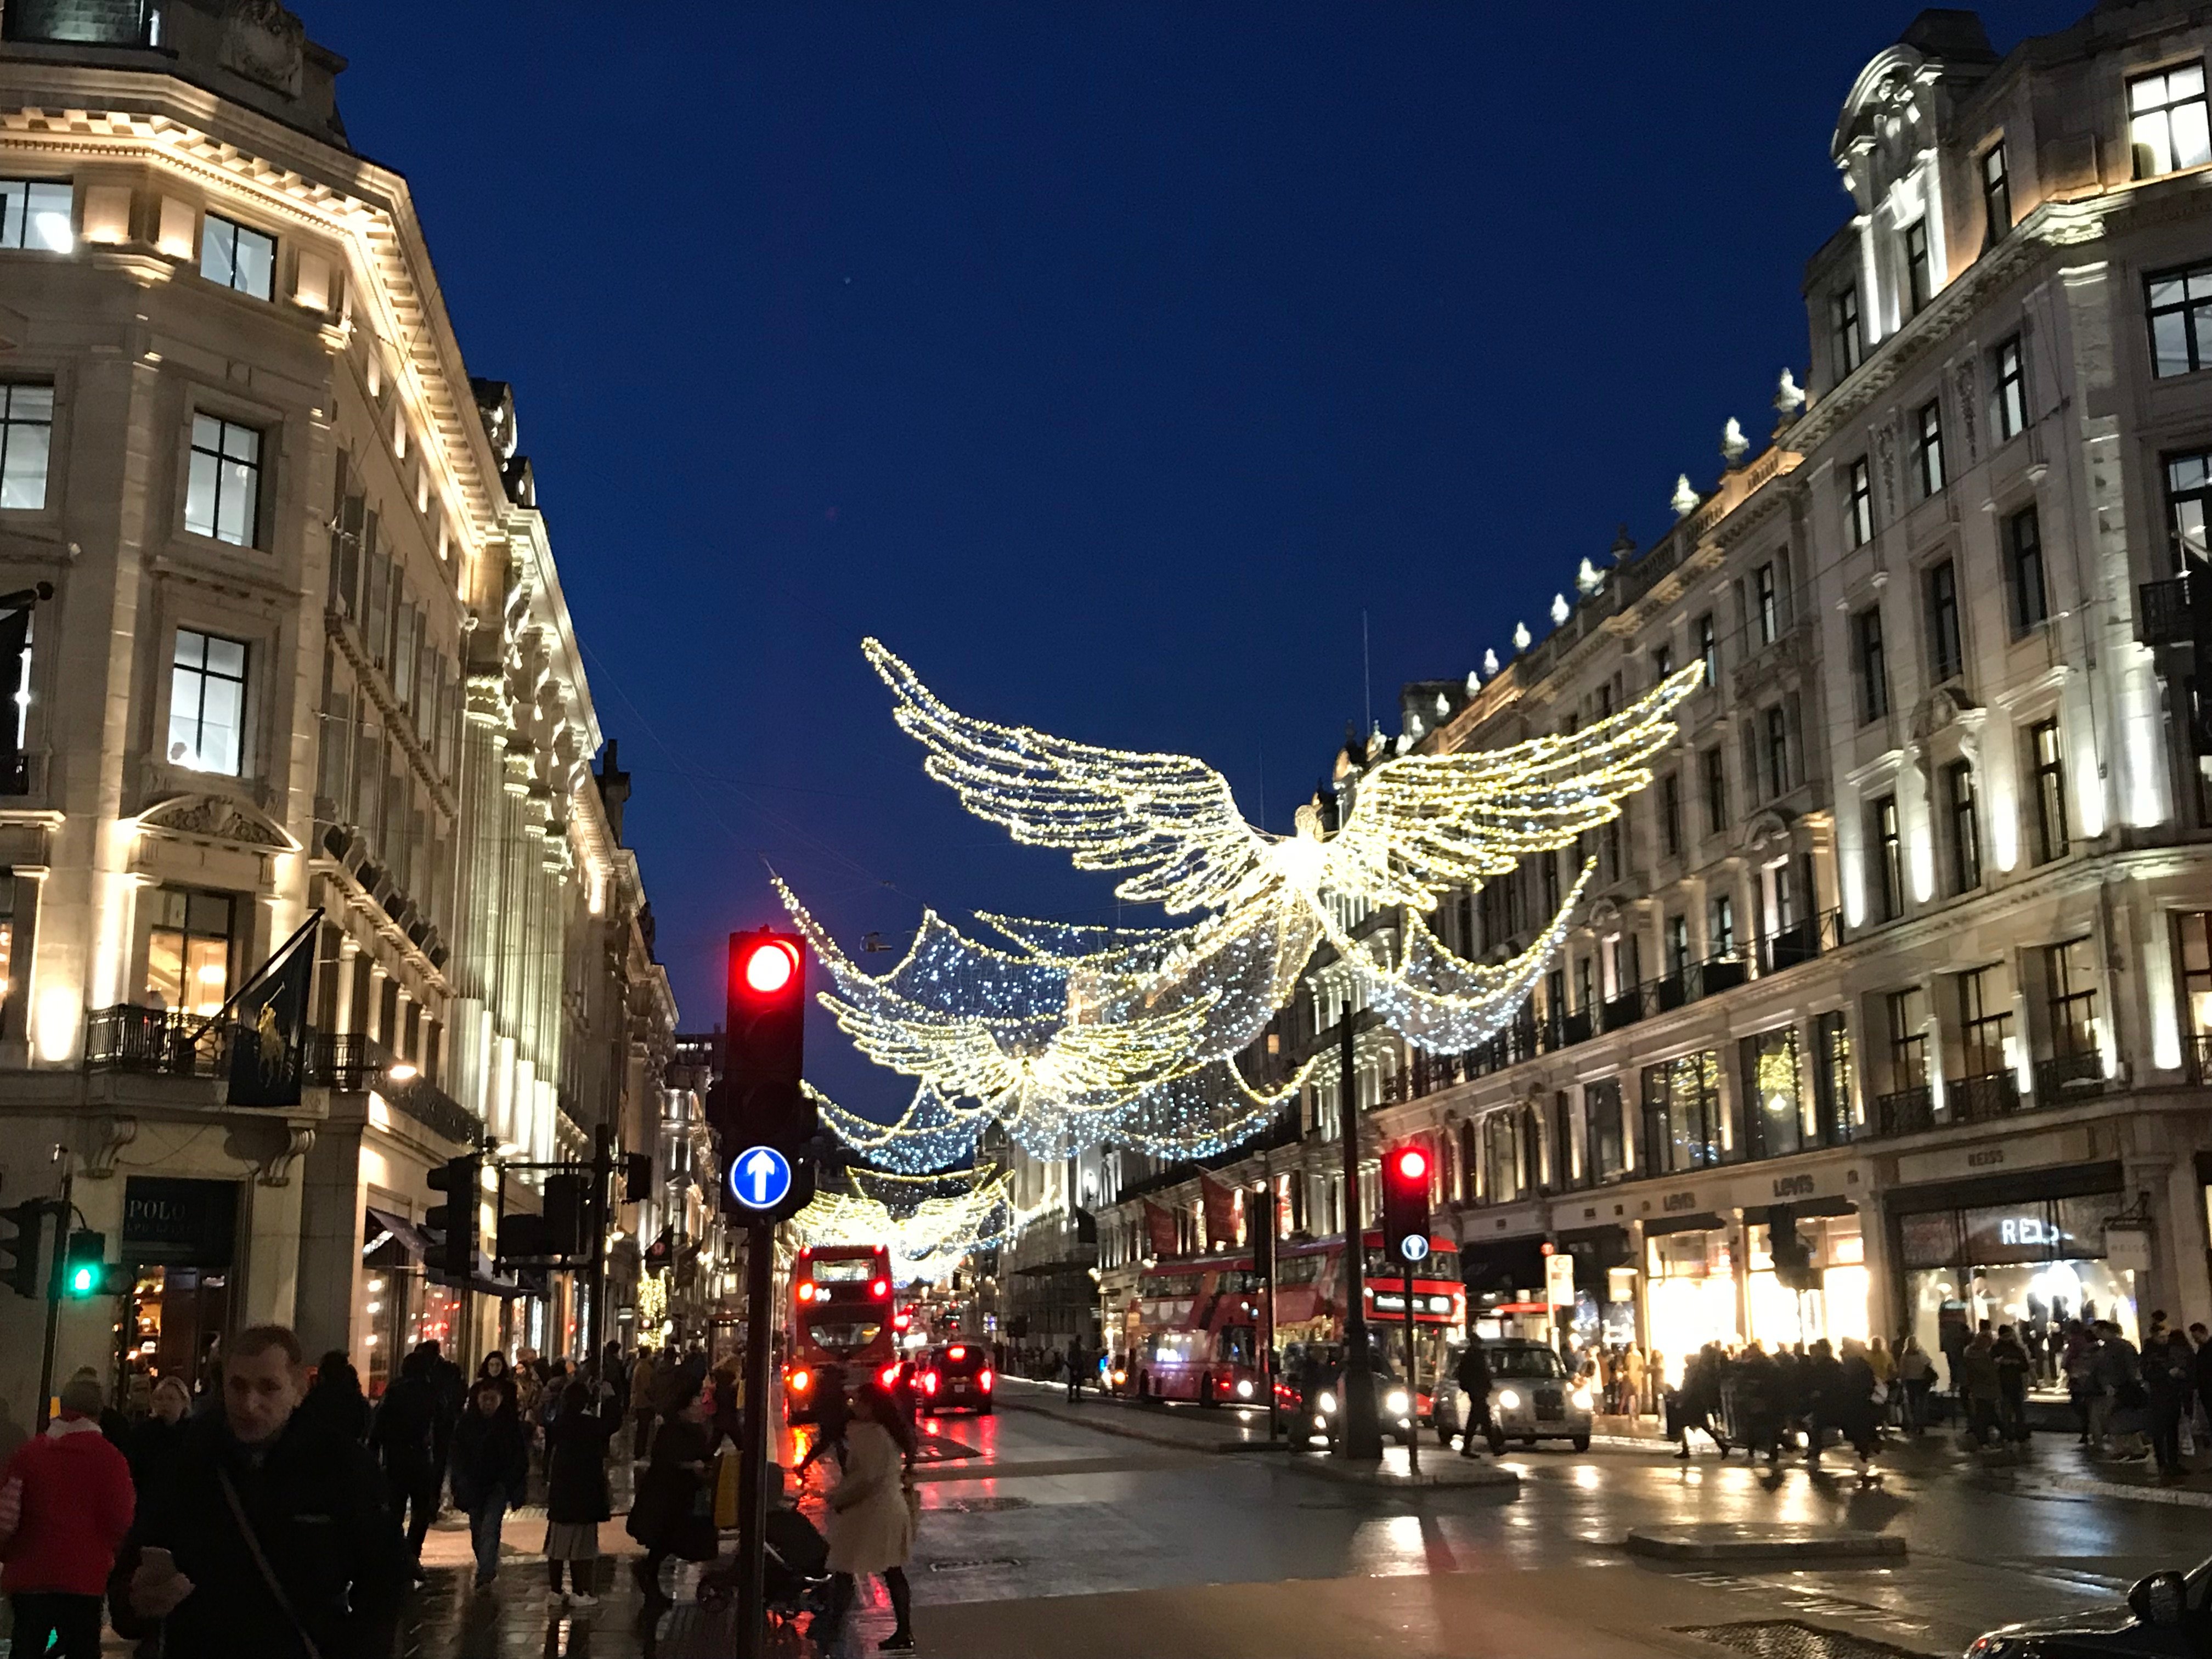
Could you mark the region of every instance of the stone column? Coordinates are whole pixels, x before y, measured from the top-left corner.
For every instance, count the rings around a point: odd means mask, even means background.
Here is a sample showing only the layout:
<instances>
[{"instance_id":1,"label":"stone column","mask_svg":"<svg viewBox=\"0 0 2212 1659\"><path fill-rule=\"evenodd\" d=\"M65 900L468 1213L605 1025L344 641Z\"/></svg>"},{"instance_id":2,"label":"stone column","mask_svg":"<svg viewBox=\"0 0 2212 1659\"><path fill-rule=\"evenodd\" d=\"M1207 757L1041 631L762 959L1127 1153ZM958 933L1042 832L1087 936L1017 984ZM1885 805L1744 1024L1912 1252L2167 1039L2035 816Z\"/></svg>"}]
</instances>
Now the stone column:
<instances>
[{"instance_id":1,"label":"stone column","mask_svg":"<svg viewBox=\"0 0 2212 1659\"><path fill-rule=\"evenodd\" d=\"M359 943L349 935L341 937L336 974L336 1010L333 1032L342 1035L352 1032L356 977L357 973L360 948Z\"/></svg>"}]
</instances>

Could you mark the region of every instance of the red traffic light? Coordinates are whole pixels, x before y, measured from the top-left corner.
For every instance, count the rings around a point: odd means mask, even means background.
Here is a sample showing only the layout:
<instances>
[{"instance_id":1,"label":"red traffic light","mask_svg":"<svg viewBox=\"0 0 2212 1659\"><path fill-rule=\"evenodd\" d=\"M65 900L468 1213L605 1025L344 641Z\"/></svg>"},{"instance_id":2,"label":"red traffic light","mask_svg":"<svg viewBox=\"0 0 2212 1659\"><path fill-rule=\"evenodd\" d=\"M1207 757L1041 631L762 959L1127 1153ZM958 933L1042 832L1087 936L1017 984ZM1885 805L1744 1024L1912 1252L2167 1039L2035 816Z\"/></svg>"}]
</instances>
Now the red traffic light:
<instances>
[{"instance_id":1,"label":"red traffic light","mask_svg":"<svg viewBox=\"0 0 2212 1659\"><path fill-rule=\"evenodd\" d=\"M1395 1155L1394 1162L1396 1175L1402 1180L1409 1182L1420 1180L1427 1175L1429 1164L1427 1154L1417 1147L1407 1147Z\"/></svg>"},{"instance_id":2,"label":"red traffic light","mask_svg":"<svg viewBox=\"0 0 2212 1659\"><path fill-rule=\"evenodd\" d=\"M791 985L799 974L800 961L798 945L790 939L772 935L744 940L737 952L736 975L738 988L758 996L773 996Z\"/></svg>"}]
</instances>

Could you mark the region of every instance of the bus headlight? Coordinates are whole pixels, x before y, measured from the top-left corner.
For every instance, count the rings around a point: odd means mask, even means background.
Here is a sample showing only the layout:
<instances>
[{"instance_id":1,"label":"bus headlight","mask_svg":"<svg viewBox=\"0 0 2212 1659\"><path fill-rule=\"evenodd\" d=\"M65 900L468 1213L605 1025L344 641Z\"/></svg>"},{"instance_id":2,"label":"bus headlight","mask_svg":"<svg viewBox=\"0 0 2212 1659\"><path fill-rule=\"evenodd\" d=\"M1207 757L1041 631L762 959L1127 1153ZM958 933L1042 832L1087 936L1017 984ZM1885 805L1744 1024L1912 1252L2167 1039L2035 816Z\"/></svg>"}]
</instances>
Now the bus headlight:
<instances>
[{"instance_id":1,"label":"bus headlight","mask_svg":"<svg viewBox=\"0 0 2212 1659\"><path fill-rule=\"evenodd\" d=\"M1317 1396L1316 1406L1322 1413L1334 1413L1337 1409L1337 1401L1333 1393L1323 1391Z\"/></svg>"},{"instance_id":2,"label":"bus headlight","mask_svg":"<svg viewBox=\"0 0 2212 1659\"><path fill-rule=\"evenodd\" d=\"M1521 1398L1516 1391L1510 1389L1504 1389L1500 1392L1498 1398L1500 1407L1509 1412L1518 1409L1522 1404Z\"/></svg>"},{"instance_id":3,"label":"bus headlight","mask_svg":"<svg viewBox=\"0 0 2212 1659\"><path fill-rule=\"evenodd\" d=\"M1250 1399L1254 1395L1254 1386L1250 1379L1239 1379L1236 1385L1236 1392L1241 1399Z\"/></svg>"},{"instance_id":4,"label":"bus headlight","mask_svg":"<svg viewBox=\"0 0 2212 1659\"><path fill-rule=\"evenodd\" d=\"M1411 1400L1407 1392L1402 1389L1394 1389L1386 1397L1385 1405L1387 1412L1394 1417L1403 1418L1411 1409Z\"/></svg>"}]
</instances>

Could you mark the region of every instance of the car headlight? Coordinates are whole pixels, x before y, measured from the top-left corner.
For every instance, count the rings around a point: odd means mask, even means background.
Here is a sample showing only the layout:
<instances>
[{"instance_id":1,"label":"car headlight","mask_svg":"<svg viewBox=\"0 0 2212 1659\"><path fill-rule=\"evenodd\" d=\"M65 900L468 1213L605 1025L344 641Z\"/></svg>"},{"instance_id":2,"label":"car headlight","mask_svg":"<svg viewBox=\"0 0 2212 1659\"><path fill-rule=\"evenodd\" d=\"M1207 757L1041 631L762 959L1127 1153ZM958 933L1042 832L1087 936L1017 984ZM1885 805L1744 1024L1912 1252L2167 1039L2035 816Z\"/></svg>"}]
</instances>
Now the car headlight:
<instances>
[{"instance_id":1,"label":"car headlight","mask_svg":"<svg viewBox=\"0 0 2212 1659\"><path fill-rule=\"evenodd\" d=\"M1328 1426L1328 1420L1325 1415L1316 1414L1314 1419L1314 1424L1316 1428L1325 1430Z\"/></svg>"},{"instance_id":2,"label":"car headlight","mask_svg":"<svg viewBox=\"0 0 2212 1659\"><path fill-rule=\"evenodd\" d=\"M1588 1389L1577 1389L1571 1395L1571 1401L1576 1409L1587 1412L1592 1409L1595 1397Z\"/></svg>"},{"instance_id":3,"label":"car headlight","mask_svg":"<svg viewBox=\"0 0 2212 1659\"><path fill-rule=\"evenodd\" d=\"M1403 1417L1409 1412L1411 1406L1410 1395L1404 1389L1394 1389L1386 1396L1385 1406L1389 1413L1395 1417Z\"/></svg>"},{"instance_id":4,"label":"car headlight","mask_svg":"<svg viewBox=\"0 0 2212 1659\"><path fill-rule=\"evenodd\" d=\"M1322 1413L1332 1413L1337 1410L1337 1401L1335 1396L1330 1392L1323 1391L1317 1396L1316 1406Z\"/></svg>"},{"instance_id":5,"label":"car headlight","mask_svg":"<svg viewBox=\"0 0 2212 1659\"><path fill-rule=\"evenodd\" d=\"M1236 1390L1240 1398L1249 1399L1254 1395L1254 1386L1250 1379L1239 1379L1236 1386Z\"/></svg>"},{"instance_id":6,"label":"car headlight","mask_svg":"<svg viewBox=\"0 0 2212 1659\"><path fill-rule=\"evenodd\" d=\"M1506 1389L1500 1392L1498 1397L1499 1405L1504 1410L1511 1411L1518 1409L1522 1402L1517 1392L1511 1389Z\"/></svg>"}]
</instances>

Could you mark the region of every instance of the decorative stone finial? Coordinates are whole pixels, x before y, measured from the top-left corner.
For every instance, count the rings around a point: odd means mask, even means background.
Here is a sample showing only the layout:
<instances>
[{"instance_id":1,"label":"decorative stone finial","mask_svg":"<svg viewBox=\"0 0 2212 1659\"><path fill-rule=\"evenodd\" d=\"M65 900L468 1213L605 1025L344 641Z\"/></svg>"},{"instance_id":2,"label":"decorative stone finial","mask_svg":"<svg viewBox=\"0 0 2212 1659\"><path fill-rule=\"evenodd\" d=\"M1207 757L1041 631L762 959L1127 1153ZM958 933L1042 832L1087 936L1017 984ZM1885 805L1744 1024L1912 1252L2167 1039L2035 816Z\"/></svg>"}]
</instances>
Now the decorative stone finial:
<instances>
[{"instance_id":1,"label":"decorative stone finial","mask_svg":"<svg viewBox=\"0 0 2212 1659\"><path fill-rule=\"evenodd\" d=\"M1555 627L1564 625L1571 614L1571 608L1562 593L1556 593L1551 610L1552 619Z\"/></svg>"},{"instance_id":2,"label":"decorative stone finial","mask_svg":"<svg viewBox=\"0 0 2212 1659\"><path fill-rule=\"evenodd\" d=\"M1791 369L1786 366L1782 369L1772 406L1786 420L1794 416L1807 403L1807 393L1796 383Z\"/></svg>"},{"instance_id":3,"label":"decorative stone finial","mask_svg":"<svg viewBox=\"0 0 2212 1659\"><path fill-rule=\"evenodd\" d=\"M1732 468L1739 464L1750 446L1738 420L1731 416L1725 422L1720 445L1720 452L1727 465Z\"/></svg>"},{"instance_id":4,"label":"decorative stone finial","mask_svg":"<svg viewBox=\"0 0 2212 1659\"><path fill-rule=\"evenodd\" d=\"M1586 596L1594 595L1602 588L1605 578L1588 556L1581 560L1577 577L1577 584L1579 591Z\"/></svg>"},{"instance_id":5,"label":"decorative stone finial","mask_svg":"<svg viewBox=\"0 0 2212 1659\"><path fill-rule=\"evenodd\" d=\"M1532 636L1525 622L1517 623L1511 640L1517 652L1525 652L1532 642Z\"/></svg>"},{"instance_id":6,"label":"decorative stone finial","mask_svg":"<svg viewBox=\"0 0 2212 1659\"><path fill-rule=\"evenodd\" d=\"M1695 510L1700 503L1700 497L1687 478L1686 474L1678 475L1678 482L1670 501L1671 506L1678 520L1687 516Z\"/></svg>"},{"instance_id":7,"label":"decorative stone finial","mask_svg":"<svg viewBox=\"0 0 2212 1659\"><path fill-rule=\"evenodd\" d=\"M1481 672L1486 678L1494 678L1500 671L1499 660L1494 649L1487 649L1485 653Z\"/></svg>"}]
</instances>

